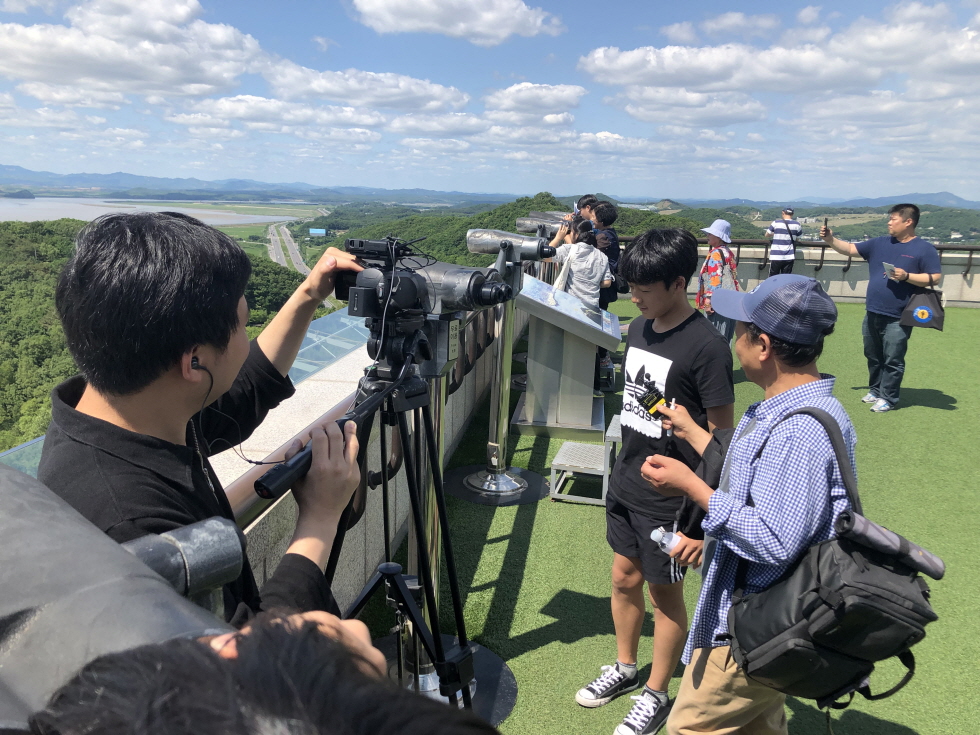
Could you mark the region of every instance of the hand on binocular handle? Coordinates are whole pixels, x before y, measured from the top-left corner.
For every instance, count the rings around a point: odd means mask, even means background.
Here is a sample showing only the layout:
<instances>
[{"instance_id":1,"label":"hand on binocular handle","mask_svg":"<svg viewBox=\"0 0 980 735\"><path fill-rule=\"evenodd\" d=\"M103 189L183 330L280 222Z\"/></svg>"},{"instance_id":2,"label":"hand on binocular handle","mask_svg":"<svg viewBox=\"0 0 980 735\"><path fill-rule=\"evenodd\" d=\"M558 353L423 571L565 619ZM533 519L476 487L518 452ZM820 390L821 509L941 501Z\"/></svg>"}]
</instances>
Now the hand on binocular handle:
<instances>
[{"instance_id":1,"label":"hand on binocular handle","mask_svg":"<svg viewBox=\"0 0 980 735\"><path fill-rule=\"evenodd\" d=\"M343 434L334 420L327 420L322 424L314 427L308 436L308 441L312 441L312 464L308 473L294 484L292 490L299 509L300 520L335 524L349 501L360 480L360 472L357 464L358 442L356 435L357 428L355 422L347 422ZM286 453L287 460L299 452L303 445L297 438Z\"/></svg>"}]
</instances>

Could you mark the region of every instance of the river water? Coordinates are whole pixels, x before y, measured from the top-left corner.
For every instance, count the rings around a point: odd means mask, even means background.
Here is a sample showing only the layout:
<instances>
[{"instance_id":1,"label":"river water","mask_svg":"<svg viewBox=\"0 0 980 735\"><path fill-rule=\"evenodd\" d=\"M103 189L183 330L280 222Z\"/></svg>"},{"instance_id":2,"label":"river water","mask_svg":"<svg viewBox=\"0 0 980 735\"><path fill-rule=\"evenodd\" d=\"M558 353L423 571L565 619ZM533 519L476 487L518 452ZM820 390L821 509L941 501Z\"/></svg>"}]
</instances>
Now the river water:
<instances>
[{"instance_id":1,"label":"river water","mask_svg":"<svg viewBox=\"0 0 980 735\"><path fill-rule=\"evenodd\" d=\"M181 212L197 218L210 225L227 225L260 223L291 220L295 217L281 216L274 217L258 215L240 214L230 211L181 207L179 203L166 204L137 201L108 201L99 199L81 198L42 197L32 199L17 199L0 197L0 221L42 221L69 218L90 221L103 214L112 212L171 211Z\"/></svg>"}]
</instances>

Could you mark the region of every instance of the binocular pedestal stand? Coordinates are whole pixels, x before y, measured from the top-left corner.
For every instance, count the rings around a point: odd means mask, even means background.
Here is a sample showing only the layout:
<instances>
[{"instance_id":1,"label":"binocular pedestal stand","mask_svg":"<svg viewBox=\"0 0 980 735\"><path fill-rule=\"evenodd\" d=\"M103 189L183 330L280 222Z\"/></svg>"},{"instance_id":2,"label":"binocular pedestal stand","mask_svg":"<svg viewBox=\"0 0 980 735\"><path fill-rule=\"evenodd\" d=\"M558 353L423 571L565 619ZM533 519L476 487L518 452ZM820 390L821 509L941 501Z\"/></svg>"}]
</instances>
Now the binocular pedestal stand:
<instances>
[{"instance_id":1,"label":"binocular pedestal stand","mask_svg":"<svg viewBox=\"0 0 980 735\"><path fill-rule=\"evenodd\" d=\"M505 506L538 502L549 494L548 484L541 475L523 468L507 466L507 449L509 425L514 329L516 302L512 299L500 306L496 323L497 350L491 382L490 417L490 430L486 466L472 465L453 469L447 474L446 483L449 493L456 497L479 504ZM515 268L519 279L521 274L520 268Z\"/></svg>"}]
</instances>

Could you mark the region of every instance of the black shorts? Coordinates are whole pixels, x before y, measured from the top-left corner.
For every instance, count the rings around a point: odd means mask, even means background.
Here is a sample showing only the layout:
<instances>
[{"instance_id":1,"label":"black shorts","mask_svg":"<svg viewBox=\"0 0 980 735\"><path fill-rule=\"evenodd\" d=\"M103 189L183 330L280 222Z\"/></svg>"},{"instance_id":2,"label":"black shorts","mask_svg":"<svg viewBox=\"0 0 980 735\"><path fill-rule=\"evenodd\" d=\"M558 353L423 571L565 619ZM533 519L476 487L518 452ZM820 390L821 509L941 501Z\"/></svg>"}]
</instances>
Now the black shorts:
<instances>
[{"instance_id":1,"label":"black shorts","mask_svg":"<svg viewBox=\"0 0 980 735\"><path fill-rule=\"evenodd\" d=\"M611 494L607 494L606 505L607 541L614 552L623 556L640 559L642 576L649 584L670 584L683 580L686 569L660 549L658 545L650 539L650 533L655 529L662 526L668 531L673 529L673 520L657 519L631 510L614 498Z\"/></svg>"},{"instance_id":2,"label":"black shorts","mask_svg":"<svg viewBox=\"0 0 980 735\"><path fill-rule=\"evenodd\" d=\"M795 259L789 259L785 260L770 260L770 266L769 277L782 274L791 274L795 263Z\"/></svg>"}]
</instances>

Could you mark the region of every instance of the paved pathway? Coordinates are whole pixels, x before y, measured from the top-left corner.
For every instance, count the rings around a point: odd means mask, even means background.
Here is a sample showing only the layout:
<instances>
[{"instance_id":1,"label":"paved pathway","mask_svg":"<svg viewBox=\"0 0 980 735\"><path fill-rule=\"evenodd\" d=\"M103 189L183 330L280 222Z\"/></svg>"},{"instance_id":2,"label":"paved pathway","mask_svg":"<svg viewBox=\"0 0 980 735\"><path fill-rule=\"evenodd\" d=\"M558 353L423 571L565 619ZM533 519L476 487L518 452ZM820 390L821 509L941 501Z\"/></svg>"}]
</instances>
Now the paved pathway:
<instances>
[{"instance_id":1,"label":"paved pathway","mask_svg":"<svg viewBox=\"0 0 980 735\"><path fill-rule=\"evenodd\" d=\"M310 273L310 268L306 265L301 256L297 246L286 226L279 226L279 231L293 265L301 274L306 275Z\"/></svg>"},{"instance_id":2,"label":"paved pathway","mask_svg":"<svg viewBox=\"0 0 980 735\"><path fill-rule=\"evenodd\" d=\"M275 262L283 266L287 265L278 234L277 229L275 225L270 225L268 232L270 243L268 247L269 257Z\"/></svg>"}]
</instances>

